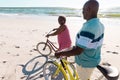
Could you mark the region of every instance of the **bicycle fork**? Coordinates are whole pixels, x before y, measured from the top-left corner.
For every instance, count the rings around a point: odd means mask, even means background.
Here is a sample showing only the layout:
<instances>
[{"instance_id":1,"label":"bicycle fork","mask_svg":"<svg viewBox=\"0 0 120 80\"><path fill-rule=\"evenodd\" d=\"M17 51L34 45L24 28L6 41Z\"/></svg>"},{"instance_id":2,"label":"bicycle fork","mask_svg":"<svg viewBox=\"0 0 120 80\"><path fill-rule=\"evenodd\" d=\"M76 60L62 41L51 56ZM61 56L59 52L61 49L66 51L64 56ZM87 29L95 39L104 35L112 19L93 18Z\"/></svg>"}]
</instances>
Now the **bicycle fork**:
<instances>
[{"instance_id":1,"label":"bicycle fork","mask_svg":"<svg viewBox=\"0 0 120 80\"><path fill-rule=\"evenodd\" d=\"M71 66L70 65L70 63L64 62L61 60L60 61L63 68L66 73L68 72L70 80L80 80L77 73L74 69L73 70L72 68L73 72L72 74L70 68L67 67L73 67ZM69 66L67 65L68 63L69 65ZM67 76L67 78L68 78L68 77Z\"/></svg>"},{"instance_id":2,"label":"bicycle fork","mask_svg":"<svg viewBox=\"0 0 120 80\"><path fill-rule=\"evenodd\" d=\"M66 73L63 69L61 69L62 65L60 65L55 62L53 63L56 64L58 66L55 71L53 75L52 74L51 79L54 79L60 74L61 70L63 70L62 71L65 76ZM64 76L66 80L68 79L66 78L68 77Z\"/></svg>"},{"instance_id":3,"label":"bicycle fork","mask_svg":"<svg viewBox=\"0 0 120 80\"><path fill-rule=\"evenodd\" d=\"M47 43L45 43L45 45L43 49L44 51L46 49Z\"/></svg>"}]
</instances>

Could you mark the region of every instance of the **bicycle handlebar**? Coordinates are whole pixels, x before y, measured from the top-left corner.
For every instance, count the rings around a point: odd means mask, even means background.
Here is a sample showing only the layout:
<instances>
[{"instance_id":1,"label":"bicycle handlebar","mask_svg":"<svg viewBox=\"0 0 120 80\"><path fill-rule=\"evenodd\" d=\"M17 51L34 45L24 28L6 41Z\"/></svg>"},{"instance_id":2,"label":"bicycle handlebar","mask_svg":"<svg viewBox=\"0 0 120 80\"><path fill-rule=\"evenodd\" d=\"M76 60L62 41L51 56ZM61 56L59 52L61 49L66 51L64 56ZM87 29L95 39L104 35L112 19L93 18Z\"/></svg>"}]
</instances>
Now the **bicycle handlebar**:
<instances>
[{"instance_id":1,"label":"bicycle handlebar","mask_svg":"<svg viewBox=\"0 0 120 80\"><path fill-rule=\"evenodd\" d=\"M48 36L47 35L49 34L53 31L57 30L55 29L51 30L46 34L46 36L48 38L50 37Z\"/></svg>"}]
</instances>

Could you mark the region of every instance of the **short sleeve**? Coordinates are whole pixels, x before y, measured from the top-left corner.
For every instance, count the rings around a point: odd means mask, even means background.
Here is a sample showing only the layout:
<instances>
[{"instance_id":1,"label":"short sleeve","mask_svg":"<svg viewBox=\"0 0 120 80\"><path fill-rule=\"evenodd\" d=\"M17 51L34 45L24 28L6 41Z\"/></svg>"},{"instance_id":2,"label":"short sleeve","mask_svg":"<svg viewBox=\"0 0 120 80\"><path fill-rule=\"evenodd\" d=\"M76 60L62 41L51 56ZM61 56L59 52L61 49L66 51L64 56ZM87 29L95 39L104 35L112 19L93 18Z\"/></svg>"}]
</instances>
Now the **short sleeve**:
<instances>
[{"instance_id":1,"label":"short sleeve","mask_svg":"<svg viewBox=\"0 0 120 80\"><path fill-rule=\"evenodd\" d=\"M89 48L90 44L91 43L95 36L95 35L87 31L82 31L78 33L76 39L76 45L82 48Z\"/></svg>"}]
</instances>

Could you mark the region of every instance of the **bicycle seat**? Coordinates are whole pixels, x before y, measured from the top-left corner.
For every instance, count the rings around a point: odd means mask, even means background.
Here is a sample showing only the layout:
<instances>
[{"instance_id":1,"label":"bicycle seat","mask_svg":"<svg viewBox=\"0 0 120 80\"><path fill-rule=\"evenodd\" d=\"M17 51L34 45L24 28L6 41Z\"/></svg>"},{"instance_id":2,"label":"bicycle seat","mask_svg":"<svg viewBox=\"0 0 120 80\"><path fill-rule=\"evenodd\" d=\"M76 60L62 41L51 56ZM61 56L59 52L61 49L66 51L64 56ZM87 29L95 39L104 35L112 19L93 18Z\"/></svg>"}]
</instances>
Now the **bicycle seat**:
<instances>
[{"instance_id":1,"label":"bicycle seat","mask_svg":"<svg viewBox=\"0 0 120 80\"><path fill-rule=\"evenodd\" d=\"M118 80L119 74L119 72L117 68L112 66L104 66L98 65L97 67L108 80Z\"/></svg>"}]
</instances>

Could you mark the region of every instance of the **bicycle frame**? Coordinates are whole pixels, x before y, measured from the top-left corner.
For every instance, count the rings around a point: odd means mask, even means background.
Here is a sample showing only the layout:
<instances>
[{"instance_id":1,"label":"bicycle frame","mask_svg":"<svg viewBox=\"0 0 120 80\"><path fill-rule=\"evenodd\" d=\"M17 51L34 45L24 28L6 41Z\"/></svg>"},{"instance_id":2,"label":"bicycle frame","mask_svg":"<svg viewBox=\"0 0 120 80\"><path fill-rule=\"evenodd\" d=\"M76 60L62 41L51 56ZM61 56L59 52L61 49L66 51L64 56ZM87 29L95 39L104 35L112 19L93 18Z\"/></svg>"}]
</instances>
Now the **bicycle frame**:
<instances>
[{"instance_id":1,"label":"bicycle frame","mask_svg":"<svg viewBox=\"0 0 120 80\"><path fill-rule=\"evenodd\" d=\"M80 80L77 73L76 70L73 69L74 72L75 72L75 77L72 75L70 68L67 66L71 64L64 59L60 59L60 61L61 63L58 63L58 62L54 61L54 64L56 64L58 67L56 71L52 77L55 77L59 73L60 70L62 70L63 73L66 80ZM65 69L63 68L63 66L66 68L66 71L65 71ZM68 71L68 75L66 74L66 71ZM69 76L68 76L69 75Z\"/></svg>"},{"instance_id":2,"label":"bicycle frame","mask_svg":"<svg viewBox=\"0 0 120 80\"><path fill-rule=\"evenodd\" d=\"M57 49L58 49L47 37L46 44L48 44L55 53Z\"/></svg>"}]
</instances>

